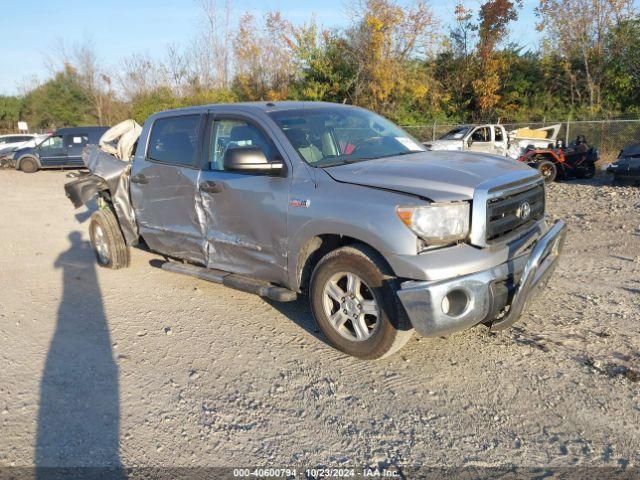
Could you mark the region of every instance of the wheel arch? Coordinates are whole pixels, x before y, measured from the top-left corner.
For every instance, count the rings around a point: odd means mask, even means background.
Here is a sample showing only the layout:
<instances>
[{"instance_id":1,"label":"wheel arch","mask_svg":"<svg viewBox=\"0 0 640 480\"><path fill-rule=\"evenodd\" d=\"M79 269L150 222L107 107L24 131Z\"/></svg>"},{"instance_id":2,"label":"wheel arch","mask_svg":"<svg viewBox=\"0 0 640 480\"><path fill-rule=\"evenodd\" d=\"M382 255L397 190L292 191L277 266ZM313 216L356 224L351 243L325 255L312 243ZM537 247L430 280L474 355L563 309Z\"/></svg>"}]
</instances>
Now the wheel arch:
<instances>
[{"instance_id":1,"label":"wheel arch","mask_svg":"<svg viewBox=\"0 0 640 480\"><path fill-rule=\"evenodd\" d=\"M360 238L348 235L336 233L324 233L311 236L305 241L297 251L294 267L292 270L293 275L292 282L293 289L300 292L305 291L309 284L313 270L317 264L324 256L330 252L345 246L357 244L363 246L372 255L376 256L378 261L388 270L386 271L393 273L393 270L385 258L381 251L370 243Z\"/></svg>"},{"instance_id":2,"label":"wheel arch","mask_svg":"<svg viewBox=\"0 0 640 480\"><path fill-rule=\"evenodd\" d=\"M15 169L20 171L22 162L26 159L31 159L35 161L38 167L38 169L42 169L42 165L39 158L37 156L30 154L25 154L18 158L15 163Z\"/></svg>"}]
</instances>

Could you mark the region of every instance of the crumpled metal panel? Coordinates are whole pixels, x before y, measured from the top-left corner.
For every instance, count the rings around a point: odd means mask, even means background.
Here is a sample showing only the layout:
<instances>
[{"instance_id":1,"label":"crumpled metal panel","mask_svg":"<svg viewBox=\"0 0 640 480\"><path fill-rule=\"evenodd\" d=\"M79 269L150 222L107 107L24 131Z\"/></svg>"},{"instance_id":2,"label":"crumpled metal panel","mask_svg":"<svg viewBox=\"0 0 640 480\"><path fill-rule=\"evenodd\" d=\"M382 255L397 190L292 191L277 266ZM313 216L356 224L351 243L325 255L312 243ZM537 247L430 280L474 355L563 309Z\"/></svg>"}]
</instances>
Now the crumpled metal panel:
<instances>
[{"instance_id":1,"label":"crumpled metal panel","mask_svg":"<svg viewBox=\"0 0 640 480\"><path fill-rule=\"evenodd\" d=\"M150 162L141 155L136 156L132 164L130 177L141 176L146 178L146 183L132 183L130 189L131 198L140 234L148 246L153 250L170 256L204 264L205 256L202 251L202 215L193 204L197 201L199 169L157 162Z\"/></svg>"},{"instance_id":2,"label":"crumpled metal panel","mask_svg":"<svg viewBox=\"0 0 640 480\"><path fill-rule=\"evenodd\" d=\"M129 174L131 166L130 162L122 161L103 151L95 145L90 145L83 151L83 159L88 169L94 174L103 179L107 183L112 203L120 224L125 240L128 245L133 245L137 244L139 236L136 220L129 193Z\"/></svg>"},{"instance_id":3,"label":"crumpled metal panel","mask_svg":"<svg viewBox=\"0 0 640 480\"><path fill-rule=\"evenodd\" d=\"M203 247L207 260L207 267L234 272L279 283L286 281L287 251L286 223L287 213L288 180L264 176L257 176L233 179L231 176L226 176L228 189L215 195L200 191L196 199L196 209L202 217L201 225L203 229ZM228 174L203 171L203 175L219 175L223 178Z\"/></svg>"}]
</instances>

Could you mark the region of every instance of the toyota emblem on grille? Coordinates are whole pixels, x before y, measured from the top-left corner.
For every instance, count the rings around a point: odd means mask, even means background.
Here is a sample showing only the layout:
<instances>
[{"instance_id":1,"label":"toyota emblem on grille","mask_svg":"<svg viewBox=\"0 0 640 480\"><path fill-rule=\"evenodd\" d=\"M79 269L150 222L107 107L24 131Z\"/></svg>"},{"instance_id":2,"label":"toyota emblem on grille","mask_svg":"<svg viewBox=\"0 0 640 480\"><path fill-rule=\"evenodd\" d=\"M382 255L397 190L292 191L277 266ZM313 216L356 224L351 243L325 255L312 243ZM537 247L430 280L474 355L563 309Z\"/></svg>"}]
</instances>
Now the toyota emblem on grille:
<instances>
[{"instance_id":1,"label":"toyota emblem on grille","mask_svg":"<svg viewBox=\"0 0 640 480\"><path fill-rule=\"evenodd\" d=\"M524 221L525 220L530 216L531 212L531 208L530 204L526 201L524 201L520 206L517 211L516 213L517 217Z\"/></svg>"}]
</instances>

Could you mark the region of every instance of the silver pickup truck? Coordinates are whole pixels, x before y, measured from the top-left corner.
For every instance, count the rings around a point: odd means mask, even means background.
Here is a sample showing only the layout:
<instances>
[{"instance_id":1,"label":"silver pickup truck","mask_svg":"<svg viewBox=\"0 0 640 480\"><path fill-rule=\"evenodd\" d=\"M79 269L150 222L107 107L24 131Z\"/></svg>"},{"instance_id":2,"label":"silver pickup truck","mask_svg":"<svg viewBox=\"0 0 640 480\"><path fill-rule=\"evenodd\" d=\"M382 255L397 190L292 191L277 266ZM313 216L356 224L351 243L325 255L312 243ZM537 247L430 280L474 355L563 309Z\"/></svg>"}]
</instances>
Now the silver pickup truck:
<instances>
[{"instance_id":1,"label":"silver pickup truck","mask_svg":"<svg viewBox=\"0 0 640 480\"><path fill-rule=\"evenodd\" d=\"M506 329L517 320L535 288L543 284L557 263L566 228L561 220L550 225L545 213L545 185L535 169L503 157L457 152L430 152L399 127L372 112L356 107L326 103L281 102L202 106L157 113L145 122L131 161L122 161L93 146L84 153L89 171L65 185L66 193L77 207L97 196L99 209L92 217L89 232L99 265L115 269L128 266L131 246L141 245L166 257L162 269L216 282L278 301L291 301L307 293L317 325L334 347L351 355L367 359L386 357L401 348L415 331L424 336L440 336L482 323L494 330Z\"/></svg>"}]
</instances>

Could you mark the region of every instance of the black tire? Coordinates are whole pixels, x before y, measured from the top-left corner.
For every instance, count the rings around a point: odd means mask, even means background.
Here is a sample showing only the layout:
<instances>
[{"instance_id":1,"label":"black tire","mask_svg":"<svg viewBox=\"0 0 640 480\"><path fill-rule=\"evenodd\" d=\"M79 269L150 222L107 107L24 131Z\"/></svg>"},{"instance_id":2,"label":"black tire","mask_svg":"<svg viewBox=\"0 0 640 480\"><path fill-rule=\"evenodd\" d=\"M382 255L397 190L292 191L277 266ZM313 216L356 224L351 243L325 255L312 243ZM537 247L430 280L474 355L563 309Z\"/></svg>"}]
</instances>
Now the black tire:
<instances>
[{"instance_id":1,"label":"black tire","mask_svg":"<svg viewBox=\"0 0 640 480\"><path fill-rule=\"evenodd\" d=\"M396 293L399 287L399 283L379 255L366 246L357 244L340 248L328 253L319 261L314 270L310 281L309 294L311 307L316 323L331 345L337 349L352 356L364 359L377 359L389 356L404 346L413 334L413 328ZM325 286L334 278L345 272L354 274L362 280L363 286L362 294L367 295L368 301L375 300L378 311L377 321L371 329L367 331L368 338L360 340L347 338L343 335L355 334L354 324L347 320L341 328L344 334L334 327L330 322L325 301L331 302L337 313L342 308L339 302L325 298ZM363 312L362 317L364 322L365 315Z\"/></svg>"},{"instance_id":2,"label":"black tire","mask_svg":"<svg viewBox=\"0 0 640 480\"><path fill-rule=\"evenodd\" d=\"M612 182L612 185L617 186L625 186L627 182L626 182L624 178L616 174L614 174Z\"/></svg>"},{"instance_id":3,"label":"black tire","mask_svg":"<svg viewBox=\"0 0 640 480\"><path fill-rule=\"evenodd\" d=\"M576 169L576 173L575 174L576 178L581 179L590 179L594 177L596 172L596 167L594 163L590 162L583 168Z\"/></svg>"},{"instance_id":4,"label":"black tire","mask_svg":"<svg viewBox=\"0 0 640 480\"><path fill-rule=\"evenodd\" d=\"M103 267L113 269L120 269L129 266L130 262L130 251L125 241L117 220L113 212L107 208L96 212L92 215L89 227L89 231L91 242L98 264Z\"/></svg>"},{"instance_id":5,"label":"black tire","mask_svg":"<svg viewBox=\"0 0 640 480\"><path fill-rule=\"evenodd\" d=\"M26 173L34 173L38 171L39 169L38 164L35 158L29 157L25 157L27 158L23 158L20 162L20 170L21 170Z\"/></svg>"},{"instance_id":6,"label":"black tire","mask_svg":"<svg viewBox=\"0 0 640 480\"><path fill-rule=\"evenodd\" d=\"M536 163L536 167L542 175L544 179L545 183L551 183L556 180L558 175L558 171L556 165L552 161L548 160L542 160Z\"/></svg>"}]
</instances>

